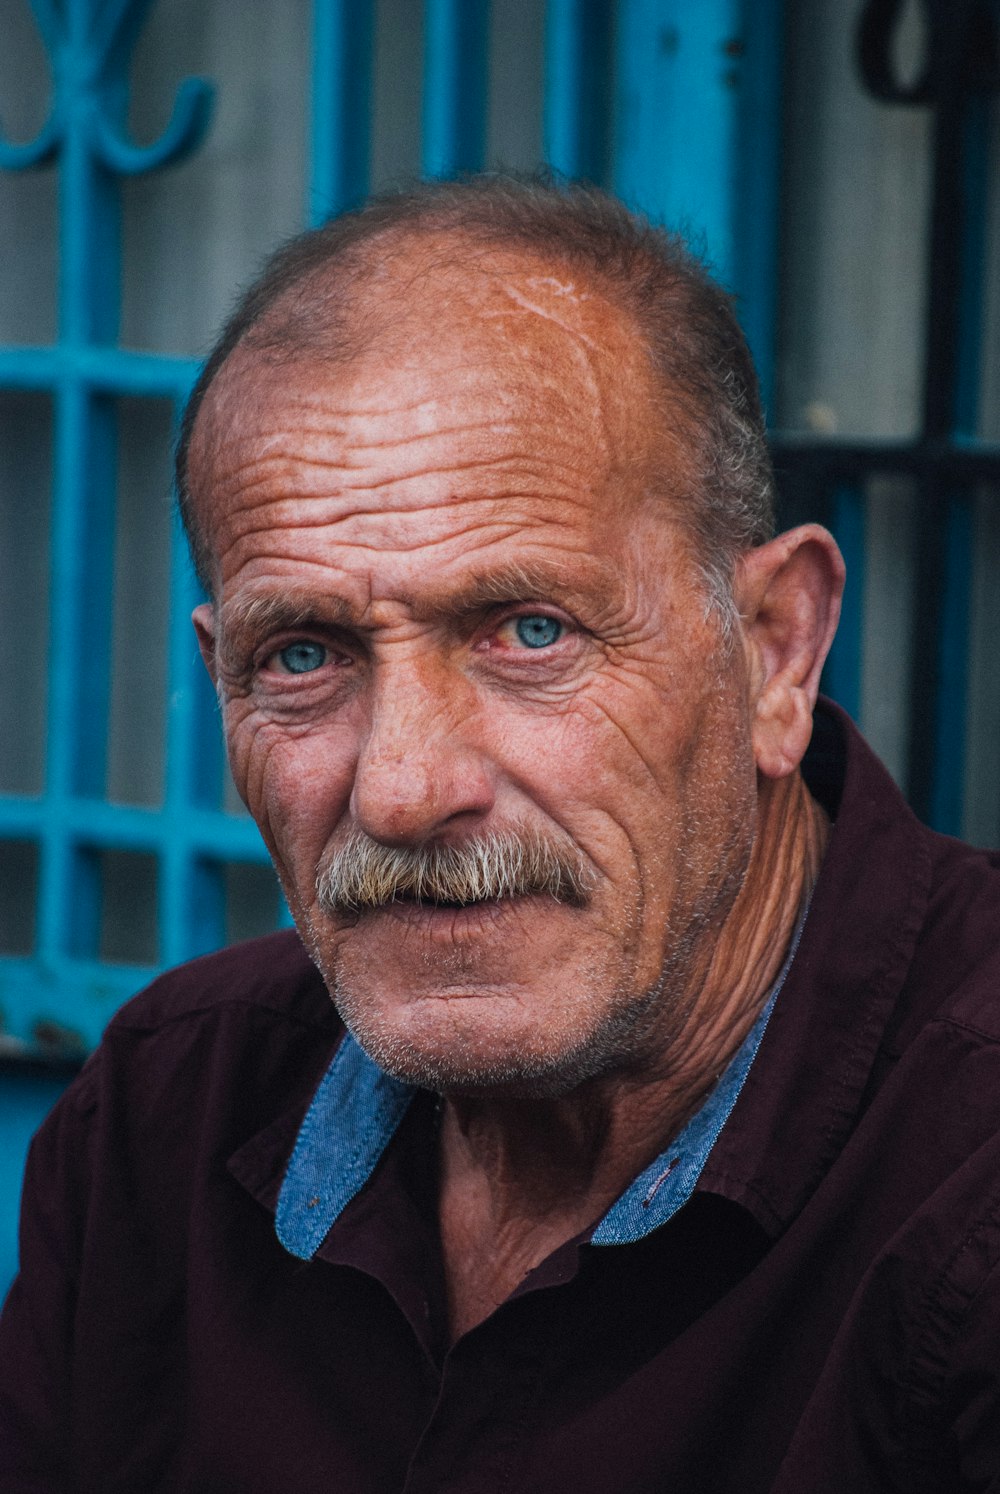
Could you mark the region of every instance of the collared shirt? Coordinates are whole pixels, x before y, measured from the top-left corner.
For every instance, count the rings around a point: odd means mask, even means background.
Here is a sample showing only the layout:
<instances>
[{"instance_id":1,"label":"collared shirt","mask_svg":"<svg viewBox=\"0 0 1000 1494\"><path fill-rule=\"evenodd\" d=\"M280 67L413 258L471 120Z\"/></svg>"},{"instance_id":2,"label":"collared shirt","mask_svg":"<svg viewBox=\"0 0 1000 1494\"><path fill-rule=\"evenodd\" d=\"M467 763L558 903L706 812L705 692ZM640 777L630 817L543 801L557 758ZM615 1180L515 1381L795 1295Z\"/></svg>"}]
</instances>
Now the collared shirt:
<instances>
[{"instance_id":1,"label":"collared shirt","mask_svg":"<svg viewBox=\"0 0 1000 1494\"><path fill-rule=\"evenodd\" d=\"M320 1083L302 1123L278 1199L276 1219L277 1235L290 1254L309 1261L350 1201L366 1185L418 1091L383 1073L350 1035L346 1034ZM799 942L803 921L800 917L782 969L753 1026L707 1098L668 1147L636 1177L589 1234L590 1244L616 1245L637 1242L667 1221L690 1197L711 1150L735 1104L762 1039L766 1024ZM343 1123L346 1115L353 1117L349 1128Z\"/></svg>"},{"instance_id":2,"label":"collared shirt","mask_svg":"<svg viewBox=\"0 0 1000 1494\"><path fill-rule=\"evenodd\" d=\"M837 819L798 950L729 1115L704 1157L688 1201L628 1243L569 1240L539 1265L492 1315L450 1347L436 1210L435 1097L418 1092L307 1260L280 1244L274 1221L292 1153L344 1035L319 979L291 933L208 958L166 976L124 1010L34 1143L25 1190L21 1272L0 1322L0 1491L204 1491L213 1494L517 1491L522 1494L681 1489L686 1494L1000 1491L1000 869L993 858L923 830L846 719L829 709L820 717L807 771L812 789ZM348 1146L359 1115L346 1106L339 1145Z\"/></svg>"}]
</instances>

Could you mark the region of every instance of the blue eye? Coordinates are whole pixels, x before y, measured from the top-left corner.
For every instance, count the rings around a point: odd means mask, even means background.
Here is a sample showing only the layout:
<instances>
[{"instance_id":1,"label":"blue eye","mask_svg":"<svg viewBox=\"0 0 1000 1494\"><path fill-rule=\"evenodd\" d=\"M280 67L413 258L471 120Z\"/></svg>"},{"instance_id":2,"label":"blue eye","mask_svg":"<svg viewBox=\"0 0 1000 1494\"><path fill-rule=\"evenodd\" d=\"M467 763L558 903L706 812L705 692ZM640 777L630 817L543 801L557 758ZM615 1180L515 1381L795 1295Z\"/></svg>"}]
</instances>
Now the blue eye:
<instances>
[{"instance_id":1,"label":"blue eye","mask_svg":"<svg viewBox=\"0 0 1000 1494\"><path fill-rule=\"evenodd\" d=\"M300 640L290 644L278 652L277 656L283 669L290 674L303 674L320 668L327 660L327 649L321 644L304 640Z\"/></svg>"},{"instance_id":2,"label":"blue eye","mask_svg":"<svg viewBox=\"0 0 1000 1494\"><path fill-rule=\"evenodd\" d=\"M558 641L563 631L563 624L557 619L543 615L526 615L517 619L515 629L518 640L528 648L536 649L548 647Z\"/></svg>"}]
</instances>

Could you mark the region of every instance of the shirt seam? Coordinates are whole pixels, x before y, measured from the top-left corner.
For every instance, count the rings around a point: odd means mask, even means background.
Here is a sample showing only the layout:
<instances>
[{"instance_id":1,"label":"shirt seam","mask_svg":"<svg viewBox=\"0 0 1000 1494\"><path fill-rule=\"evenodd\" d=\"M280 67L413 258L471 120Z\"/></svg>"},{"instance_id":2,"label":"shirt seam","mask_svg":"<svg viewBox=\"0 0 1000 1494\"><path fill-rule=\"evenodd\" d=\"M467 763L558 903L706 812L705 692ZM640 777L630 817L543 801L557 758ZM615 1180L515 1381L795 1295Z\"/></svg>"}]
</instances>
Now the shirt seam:
<instances>
[{"instance_id":1,"label":"shirt seam","mask_svg":"<svg viewBox=\"0 0 1000 1494\"><path fill-rule=\"evenodd\" d=\"M943 1418L943 1402L957 1337L989 1281L1000 1266L1000 1260L984 1264L974 1285L961 1287L956 1279L958 1267L976 1242L1000 1226L1000 1189L998 1185L987 1207L966 1230L923 1293L917 1315L923 1326L921 1333L915 1336L902 1378L905 1401L908 1410L905 1446L908 1466L915 1472L927 1461L918 1444L922 1429L925 1442L929 1410L939 1427ZM951 1306L943 1300L949 1291L963 1299Z\"/></svg>"},{"instance_id":2,"label":"shirt seam","mask_svg":"<svg viewBox=\"0 0 1000 1494\"><path fill-rule=\"evenodd\" d=\"M920 1035L935 1028L948 1028L968 1033L988 1044L995 1047L1000 1047L1000 1032L983 1028L972 1022L957 1017L944 1014L937 1014L929 1020L920 1030Z\"/></svg>"}]
</instances>

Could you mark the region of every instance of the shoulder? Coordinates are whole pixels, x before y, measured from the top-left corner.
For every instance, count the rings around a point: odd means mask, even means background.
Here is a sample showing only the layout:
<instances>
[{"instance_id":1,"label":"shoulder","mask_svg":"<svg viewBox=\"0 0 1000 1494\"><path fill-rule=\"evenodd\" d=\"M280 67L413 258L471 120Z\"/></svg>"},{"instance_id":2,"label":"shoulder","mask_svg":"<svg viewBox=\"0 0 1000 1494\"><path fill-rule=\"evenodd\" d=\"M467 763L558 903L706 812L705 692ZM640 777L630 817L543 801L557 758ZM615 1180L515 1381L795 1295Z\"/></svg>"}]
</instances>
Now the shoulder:
<instances>
[{"instance_id":1,"label":"shoulder","mask_svg":"<svg viewBox=\"0 0 1000 1494\"><path fill-rule=\"evenodd\" d=\"M846 984L861 994L861 1003L842 1010L861 1032L877 1033L882 1055L891 1061L944 1026L964 1030L988 1046L1000 1041L1000 856L930 830L917 819L885 768L844 713L825 700L817 711L813 741L802 770L809 786L834 823L803 941L815 975L822 974L825 988L840 993Z\"/></svg>"},{"instance_id":2,"label":"shoulder","mask_svg":"<svg viewBox=\"0 0 1000 1494\"><path fill-rule=\"evenodd\" d=\"M338 1025L331 1001L320 976L294 930L285 930L193 960L164 973L120 1009L109 1025L108 1035L149 1032L200 1017L218 1015L238 1008L251 1009L285 1020L332 1030Z\"/></svg>"},{"instance_id":3,"label":"shoulder","mask_svg":"<svg viewBox=\"0 0 1000 1494\"><path fill-rule=\"evenodd\" d=\"M978 849L948 837L924 831L930 862L930 880L924 913L904 991L888 1047L901 1054L924 1026L942 1024L960 1031L988 1046L1000 1045L1000 857L994 852Z\"/></svg>"},{"instance_id":4,"label":"shoulder","mask_svg":"<svg viewBox=\"0 0 1000 1494\"><path fill-rule=\"evenodd\" d=\"M111 1021L100 1044L49 1119L54 1127L77 1115L92 1133L92 1146L114 1149L112 1135L142 1135L142 1150L156 1152L165 1136L181 1151L200 1144L211 1130L221 1147L233 1145L291 1106L304 1107L344 1030L320 976L293 931L284 931L194 960L162 974L121 1009Z\"/></svg>"}]
</instances>

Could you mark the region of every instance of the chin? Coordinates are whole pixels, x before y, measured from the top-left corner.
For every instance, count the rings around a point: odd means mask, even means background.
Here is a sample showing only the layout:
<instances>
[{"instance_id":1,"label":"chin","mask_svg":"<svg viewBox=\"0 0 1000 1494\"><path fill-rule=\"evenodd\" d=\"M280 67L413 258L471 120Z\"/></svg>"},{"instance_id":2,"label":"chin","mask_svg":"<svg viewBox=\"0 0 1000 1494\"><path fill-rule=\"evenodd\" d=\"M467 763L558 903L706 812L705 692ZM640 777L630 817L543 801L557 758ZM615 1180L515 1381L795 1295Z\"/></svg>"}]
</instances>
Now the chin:
<instances>
[{"instance_id":1,"label":"chin","mask_svg":"<svg viewBox=\"0 0 1000 1494\"><path fill-rule=\"evenodd\" d=\"M486 1014L487 998L474 998L474 1020L456 1021L453 1001L434 1003L452 1008L443 1021L414 1022L412 1008L402 1018L375 1012L343 991L337 992L336 1005L351 1034L370 1058L385 1072L406 1083L444 1095L544 1099L563 1098L591 1079L636 1067L647 1048L650 1026L661 995L660 988L616 1005L581 1030L562 1032L541 1021L513 1032L495 1013Z\"/></svg>"}]
</instances>

